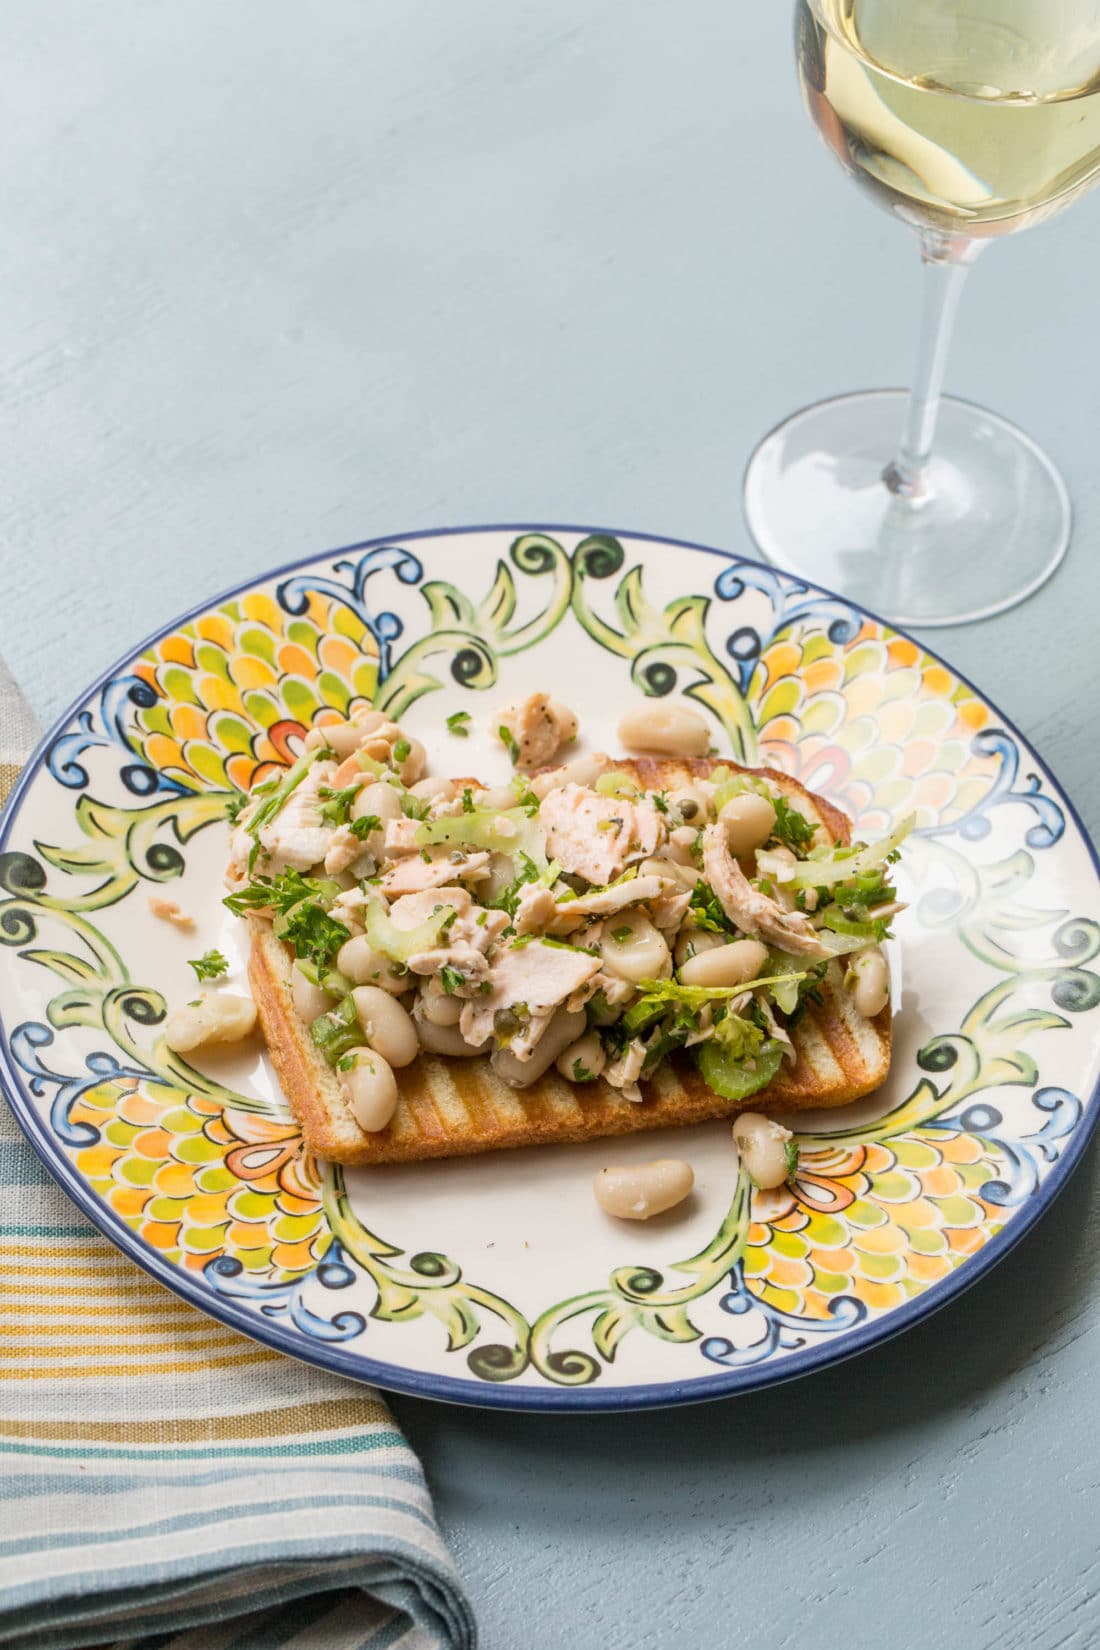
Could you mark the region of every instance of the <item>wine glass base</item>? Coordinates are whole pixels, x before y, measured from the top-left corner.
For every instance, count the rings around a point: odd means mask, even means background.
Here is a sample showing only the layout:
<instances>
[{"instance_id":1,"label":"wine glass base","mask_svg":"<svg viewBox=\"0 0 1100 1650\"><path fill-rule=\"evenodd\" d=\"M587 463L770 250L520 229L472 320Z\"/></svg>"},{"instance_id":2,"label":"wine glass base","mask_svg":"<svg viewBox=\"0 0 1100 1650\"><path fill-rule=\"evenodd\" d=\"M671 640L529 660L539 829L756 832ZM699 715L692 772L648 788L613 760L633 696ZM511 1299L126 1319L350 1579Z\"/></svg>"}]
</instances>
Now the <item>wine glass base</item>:
<instances>
[{"instance_id":1,"label":"wine glass base","mask_svg":"<svg viewBox=\"0 0 1100 1650\"><path fill-rule=\"evenodd\" d=\"M987 617L1011 608L1036 591L1059 566L1068 545L1072 516L1066 485L1046 455L1014 425L980 407L951 397L942 400L926 498L911 500L892 494L882 479L898 448L907 399L903 391L874 391L843 396L803 409L767 435L752 455L745 474L744 501L747 525L762 554L777 566L852 599L897 624L940 627Z\"/></svg>"}]
</instances>

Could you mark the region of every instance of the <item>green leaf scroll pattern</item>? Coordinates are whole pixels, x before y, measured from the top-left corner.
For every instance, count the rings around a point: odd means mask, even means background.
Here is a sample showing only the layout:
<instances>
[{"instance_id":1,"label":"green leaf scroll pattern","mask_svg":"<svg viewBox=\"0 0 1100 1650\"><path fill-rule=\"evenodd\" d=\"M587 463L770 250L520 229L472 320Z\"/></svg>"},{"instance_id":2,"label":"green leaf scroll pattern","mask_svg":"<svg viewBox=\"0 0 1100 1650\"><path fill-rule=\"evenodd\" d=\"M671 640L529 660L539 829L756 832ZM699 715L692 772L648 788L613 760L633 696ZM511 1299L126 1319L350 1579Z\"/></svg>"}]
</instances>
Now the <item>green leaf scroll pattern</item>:
<instances>
[{"instance_id":1,"label":"green leaf scroll pattern","mask_svg":"<svg viewBox=\"0 0 1100 1650\"><path fill-rule=\"evenodd\" d=\"M631 567L615 587L613 603L618 625L602 617L588 600L591 583L614 578L624 566L625 552L617 539L608 535L590 535L580 542L573 553L573 612L585 631L603 648L629 662L632 683L649 697L662 697L678 689L708 710L723 727L733 759L748 766L758 760L756 729L751 708L735 677L712 649L705 631L711 598L697 594L676 597L660 610L644 596L642 567Z\"/></svg>"},{"instance_id":2,"label":"green leaf scroll pattern","mask_svg":"<svg viewBox=\"0 0 1100 1650\"><path fill-rule=\"evenodd\" d=\"M158 1089L202 1096L238 1110L272 1116L286 1115L264 1100L241 1094L203 1075L170 1050L159 1032L150 1043L148 1034L163 1023L168 1008L160 992L136 983L117 946L88 919L88 914L117 904L141 882L161 883L183 874L183 856L159 834L167 831L184 845L200 828L224 816L224 796L198 794L175 797L132 809L109 807L82 796L73 811L89 842L69 849L36 842L41 858L67 877L92 879L92 888L63 897L48 892L49 877L41 861L30 854L9 852L0 859L0 943L19 948L21 959L50 971L65 987L47 1003L46 1018L55 1031L73 1027L103 1031L133 1065L141 1067ZM45 928L50 943L37 944Z\"/></svg>"},{"instance_id":3,"label":"green leaf scroll pattern","mask_svg":"<svg viewBox=\"0 0 1100 1650\"><path fill-rule=\"evenodd\" d=\"M429 609L430 632L403 652L375 694L375 707L397 721L423 695L442 689L445 684L429 665L442 657L450 660L450 676L462 687L484 692L497 682L497 660L527 650L548 637L569 610L572 576L569 559L561 545L547 534L531 533L519 536L510 547L509 556L516 569L525 576L549 580L549 593L543 607L533 618L514 624L518 602L515 576L505 560L498 561L493 585L481 602L475 604L453 584L439 580L428 581L419 589Z\"/></svg>"},{"instance_id":4,"label":"green leaf scroll pattern","mask_svg":"<svg viewBox=\"0 0 1100 1650\"><path fill-rule=\"evenodd\" d=\"M428 1315L435 1317L446 1331L448 1352L456 1352L469 1347L481 1332L483 1312L499 1320L510 1334L511 1342L492 1342L472 1348L466 1359L473 1374L492 1383L512 1380L525 1371L530 1357L530 1326L521 1312L494 1292L464 1279L460 1266L442 1254L426 1251L412 1255L403 1267L393 1263L403 1252L369 1231L350 1204L341 1168L325 1165L324 1205L333 1236L340 1246L372 1280L378 1295L370 1316L380 1321L398 1324Z\"/></svg>"}]
</instances>

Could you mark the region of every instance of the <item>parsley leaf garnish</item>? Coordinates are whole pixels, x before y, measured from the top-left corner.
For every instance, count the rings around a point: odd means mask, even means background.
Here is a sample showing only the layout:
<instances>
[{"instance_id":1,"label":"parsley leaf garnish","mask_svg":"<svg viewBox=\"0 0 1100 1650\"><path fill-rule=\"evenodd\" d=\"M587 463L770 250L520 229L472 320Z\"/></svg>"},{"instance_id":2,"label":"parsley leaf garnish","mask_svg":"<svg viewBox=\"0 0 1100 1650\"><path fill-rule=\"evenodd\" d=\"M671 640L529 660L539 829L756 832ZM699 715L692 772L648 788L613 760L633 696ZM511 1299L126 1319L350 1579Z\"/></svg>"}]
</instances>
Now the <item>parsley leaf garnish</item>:
<instances>
[{"instance_id":1,"label":"parsley leaf garnish","mask_svg":"<svg viewBox=\"0 0 1100 1650\"><path fill-rule=\"evenodd\" d=\"M466 975L461 971L446 964L440 971L440 982L446 995L453 995L458 989L466 984Z\"/></svg>"},{"instance_id":2,"label":"parsley leaf garnish","mask_svg":"<svg viewBox=\"0 0 1100 1650\"><path fill-rule=\"evenodd\" d=\"M349 830L361 841L373 832L382 829L382 820L376 815L366 815L349 822Z\"/></svg>"},{"instance_id":3,"label":"parsley leaf garnish","mask_svg":"<svg viewBox=\"0 0 1100 1650\"><path fill-rule=\"evenodd\" d=\"M518 765L520 752L518 743L512 731L504 723L498 727L498 736L508 753L514 768Z\"/></svg>"},{"instance_id":4,"label":"parsley leaf garnish","mask_svg":"<svg viewBox=\"0 0 1100 1650\"><path fill-rule=\"evenodd\" d=\"M464 738L468 737L469 732L468 725L471 719L470 711L460 710L453 713L446 718L446 726L453 735Z\"/></svg>"},{"instance_id":5,"label":"parsley leaf garnish","mask_svg":"<svg viewBox=\"0 0 1100 1650\"><path fill-rule=\"evenodd\" d=\"M227 959L218 951L214 949L207 951L201 958L189 960L188 965L195 973L197 980L201 981L215 979L228 972L229 966Z\"/></svg>"},{"instance_id":6,"label":"parsley leaf garnish","mask_svg":"<svg viewBox=\"0 0 1100 1650\"><path fill-rule=\"evenodd\" d=\"M241 815L253 800L250 794L242 791L237 793L230 797L226 805L226 817L231 824L236 824Z\"/></svg>"},{"instance_id":7,"label":"parsley leaf garnish","mask_svg":"<svg viewBox=\"0 0 1100 1650\"><path fill-rule=\"evenodd\" d=\"M348 822L353 804L358 792L358 787L354 785L339 789L321 785L318 794L323 800L319 811L322 819L331 826L341 826Z\"/></svg>"}]
</instances>

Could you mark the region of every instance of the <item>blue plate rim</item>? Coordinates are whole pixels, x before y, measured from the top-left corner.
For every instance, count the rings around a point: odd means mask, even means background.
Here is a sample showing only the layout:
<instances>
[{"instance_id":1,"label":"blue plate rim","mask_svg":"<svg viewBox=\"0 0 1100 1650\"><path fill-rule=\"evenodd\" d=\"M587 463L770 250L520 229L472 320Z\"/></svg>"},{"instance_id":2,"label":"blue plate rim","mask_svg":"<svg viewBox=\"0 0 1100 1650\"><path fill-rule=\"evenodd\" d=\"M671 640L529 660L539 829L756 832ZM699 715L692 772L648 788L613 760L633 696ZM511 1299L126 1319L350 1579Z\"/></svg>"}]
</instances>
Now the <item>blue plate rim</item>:
<instances>
[{"instance_id":1,"label":"blue plate rim","mask_svg":"<svg viewBox=\"0 0 1100 1650\"><path fill-rule=\"evenodd\" d=\"M1030 1201L970 1260L914 1298L832 1340L796 1349L777 1359L686 1382L650 1382L628 1387L549 1388L491 1383L413 1371L335 1346L312 1342L210 1293L197 1278L158 1256L95 1196L44 1125L12 1060L6 1027L0 1018L0 1086L15 1120L50 1174L99 1232L148 1274L197 1309L271 1349L328 1372L402 1395L481 1408L562 1413L631 1411L697 1403L775 1386L867 1352L937 1313L988 1274L1026 1236L1059 1195L1081 1159L1100 1120L1100 1080L1084 1103L1082 1122ZM981 689L934 650L858 603L760 560L700 542L627 529L571 524L522 521L448 527L382 535L331 550L312 553L250 577L206 599L160 627L108 666L58 718L33 750L0 814L0 853L4 852L24 795L35 780L55 739L113 678L156 641L210 609L256 586L333 558L408 542L496 533L598 534L705 553L729 562L757 567L846 605L915 645L950 671L991 709L1063 800L1100 881L1100 855L1069 794L1019 729Z\"/></svg>"}]
</instances>

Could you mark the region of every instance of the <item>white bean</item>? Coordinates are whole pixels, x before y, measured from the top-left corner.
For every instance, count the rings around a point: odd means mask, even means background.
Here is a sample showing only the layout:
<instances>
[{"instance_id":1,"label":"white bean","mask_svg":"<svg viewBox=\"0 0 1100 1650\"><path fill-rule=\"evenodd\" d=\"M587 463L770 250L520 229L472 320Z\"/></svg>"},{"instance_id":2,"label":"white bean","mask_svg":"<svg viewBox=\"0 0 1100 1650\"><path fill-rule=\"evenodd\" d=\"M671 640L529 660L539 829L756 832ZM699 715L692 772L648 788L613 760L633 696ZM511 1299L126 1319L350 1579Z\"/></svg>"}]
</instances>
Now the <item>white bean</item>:
<instances>
[{"instance_id":1,"label":"white bean","mask_svg":"<svg viewBox=\"0 0 1100 1650\"><path fill-rule=\"evenodd\" d=\"M394 786L383 781L375 781L362 787L353 801L352 810L353 820L374 815L384 823L402 817L402 808L398 793Z\"/></svg>"},{"instance_id":2,"label":"white bean","mask_svg":"<svg viewBox=\"0 0 1100 1650\"><path fill-rule=\"evenodd\" d=\"M732 1127L732 1136L746 1171L756 1187L764 1191L775 1188L786 1182L790 1172L786 1147L793 1138L792 1133L774 1120L762 1114L746 1111L736 1118Z\"/></svg>"},{"instance_id":3,"label":"white bean","mask_svg":"<svg viewBox=\"0 0 1100 1650\"><path fill-rule=\"evenodd\" d=\"M352 993L357 1015L369 1045L381 1055L390 1066L400 1068L410 1063L416 1056L419 1044L415 1025L406 1009L385 990L373 985L363 985L355 988Z\"/></svg>"},{"instance_id":4,"label":"white bean","mask_svg":"<svg viewBox=\"0 0 1100 1650\"><path fill-rule=\"evenodd\" d=\"M337 969L357 986L376 986L398 997L417 983L409 974L395 974L390 960L372 948L364 935L355 935L342 946L337 956Z\"/></svg>"},{"instance_id":5,"label":"white bean","mask_svg":"<svg viewBox=\"0 0 1100 1650\"><path fill-rule=\"evenodd\" d=\"M675 947L675 962L681 970L690 959L719 948L724 948L726 941L722 935L705 930L687 928L678 935Z\"/></svg>"},{"instance_id":6,"label":"white bean","mask_svg":"<svg viewBox=\"0 0 1100 1650\"><path fill-rule=\"evenodd\" d=\"M581 1070L595 1079L600 1076L606 1065L606 1055L598 1035L590 1030L559 1054L555 1063L560 1074L570 1082L583 1082L587 1079L576 1074Z\"/></svg>"},{"instance_id":7,"label":"white bean","mask_svg":"<svg viewBox=\"0 0 1100 1650\"><path fill-rule=\"evenodd\" d=\"M854 1004L858 1012L866 1018L874 1018L887 1006L890 994L889 968L885 955L877 946L857 953L850 958L845 982L849 987Z\"/></svg>"},{"instance_id":8,"label":"white bean","mask_svg":"<svg viewBox=\"0 0 1100 1650\"><path fill-rule=\"evenodd\" d=\"M390 1122L396 1109L398 1098L398 1090L393 1070L384 1058L374 1049L357 1049L352 1051L353 1063L348 1071L340 1071L340 1077L351 1111L364 1131L373 1133L384 1129Z\"/></svg>"},{"instance_id":9,"label":"white bean","mask_svg":"<svg viewBox=\"0 0 1100 1650\"><path fill-rule=\"evenodd\" d=\"M420 995L418 1007L419 1013L433 1025L439 1027L445 1027L457 1025L466 1000L457 996L429 990L425 988Z\"/></svg>"},{"instance_id":10,"label":"white bean","mask_svg":"<svg viewBox=\"0 0 1100 1650\"><path fill-rule=\"evenodd\" d=\"M619 1219L644 1220L673 1208L691 1193L694 1183L693 1170L687 1162L675 1159L661 1159L642 1164L605 1167L594 1177L593 1186L596 1201L605 1212Z\"/></svg>"},{"instance_id":11,"label":"white bean","mask_svg":"<svg viewBox=\"0 0 1100 1650\"><path fill-rule=\"evenodd\" d=\"M337 758L343 761L358 750L364 738L364 728L359 720L347 720L338 723L328 724L311 732L321 732L323 741L334 751Z\"/></svg>"},{"instance_id":12,"label":"white bean","mask_svg":"<svg viewBox=\"0 0 1100 1650\"><path fill-rule=\"evenodd\" d=\"M520 1060L511 1049L499 1049L492 1054L491 1063L498 1076L512 1087L520 1088L529 1086L546 1072L564 1048L575 1041L585 1025L584 1010L573 1011L558 1009L527 1060Z\"/></svg>"},{"instance_id":13,"label":"white bean","mask_svg":"<svg viewBox=\"0 0 1100 1650\"><path fill-rule=\"evenodd\" d=\"M666 941L648 917L638 910L628 910L609 918L604 926L600 943L601 958L605 967L619 978L635 983L641 980L665 977L671 969L671 955Z\"/></svg>"},{"instance_id":14,"label":"white bean","mask_svg":"<svg viewBox=\"0 0 1100 1650\"><path fill-rule=\"evenodd\" d=\"M310 1024L330 1009L332 1003L328 993L308 979L296 963L291 972L291 993L295 1009L305 1023Z\"/></svg>"},{"instance_id":15,"label":"white bean","mask_svg":"<svg viewBox=\"0 0 1100 1650\"><path fill-rule=\"evenodd\" d=\"M409 787L411 794L422 800L433 801L442 798L450 801L458 792L458 787L453 780L439 776L421 779Z\"/></svg>"},{"instance_id":16,"label":"white bean","mask_svg":"<svg viewBox=\"0 0 1100 1650\"><path fill-rule=\"evenodd\" d=\"M517 804L517 792L508 785L475 790L473 798L476 808L480 810L502 810L515 808Z\"/></svg>"},{"instance_id":17,"label":"white bean","mask_svg":"<svg viewBox=\"0 0 1100 1650\"><path fill-rule=\"evenodd\" d=\"M719 822L724 827L731 854L736 857L747 855L766 842L775 827L776 810L768 799L753 792L747 791L732 798L720 811Z\"/></svg>"},{"instance_id":18,"label":"white bean","mask_svg":"<svg viewBox=\"0 0 1100 1650\"><path fill-rule=\"evenodd\" d=\"M686 825L690 824L697 830L707 821L710 811L710 794L698 785L688 785L672 791L669 796L670 811L676 814Z\"/></svg>"},{"instance_id":19,"label":"white bean","mask_svg":"<svg viewBox=\"0 0 1100 1650\"><path fill-rule=\"evenodd\" d=\"M681 966L680 979L683 984L692 986L733 987L762 976L767 965L768 955L767 947L757 940L743 939L712 947L696 954Z\"/></svg>"},{"instance_id":20,"label":"white bean","mask_svg":"<svg viewBox=\"0 0 1100 1650\"><path fill-rule=\"evenodd\" d=\"M698 838L698 829L694 826L680 826L673 829L670 835L667 853L670 860L680 865L689 866L694 864L693 848Z\"/></svg>"},{"instance_id":21,"label":"white bean","mask_svg":"<svg viewBox=\"0 0 1100 1650\"><path fill-rule=\"evenodd\" d=\"M241 1040L254 1030L256 1022L256 1009L252 999L222 992L204 995L173 1010L165 1021L164 1034L168 1048L178 1053L186 1053L210 1043L229 1043Z\"/></svg>"},{"instance_id":22,"label":"white bean","mask_svg":"<svg viewBox=\"0 0 1100 1650\"><path fill-rule=\"evenodd\" d=\"M421 779L427 765L427 754L423 743L412 736L403 735L404 742L410 748L403 759L398 759L395 751L394 758L396 769L403 785L410 786ZM395 744L402 742L398 740Z\"/></svg>"},{"instance_id":23,"label":"white bean","mask_svg":"<svg viewBox=\"0 0 1100 1650\"><path fill-rule=\"evenodd\" d=\"M421 1046L427 1053L452 1058L465 1058L485 1053L492 1045L491 1035L478 1045L467 1043L461 1034L458 1025L445 1026L432 1023L423 1013L422 1001L417 1004L414 1017Z\"/></svg>"},{"instance_id":24,"label":"white bean","mask_svg":"<svg viewBox=\"0 0 1100 1650\"><path fill-rule=\"evenodd\" d=\"M710 745L710 728L700 713L680 704L647 702L626 714L619 722L618 733L623 744L629 749L681 757L700 757L706 755Z\"/></svg>"},{"instance_id":25,"label":"white bean","mask_svg":"<svg viewBox=\"0 0 1100 1650\"><path fill-rule=\"evenodd\" d=\"M359 727L361 738L375 732L386 723L387 719L384 713L365 706L360 706L351 712L351 720Z\"/></svg>"},{"instance_id":26,"label":"white bean","mask_svg":"<svg viewBox=\"0 0 1100 1650\"><path fill-rule=\"evenodd\" d=\"M602 773L610 767L611 759L606 753L595 753L591 755L578 757L565 764L534 776L530 782L530 788L540 800L553 790L570 783L591 788Z\"/></svg>"}]
</instances>

